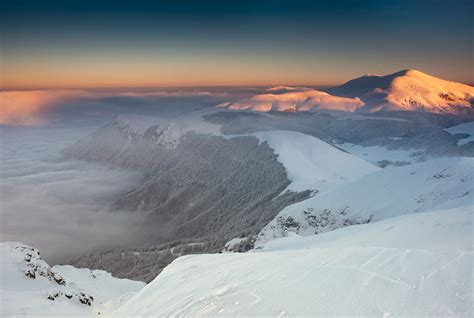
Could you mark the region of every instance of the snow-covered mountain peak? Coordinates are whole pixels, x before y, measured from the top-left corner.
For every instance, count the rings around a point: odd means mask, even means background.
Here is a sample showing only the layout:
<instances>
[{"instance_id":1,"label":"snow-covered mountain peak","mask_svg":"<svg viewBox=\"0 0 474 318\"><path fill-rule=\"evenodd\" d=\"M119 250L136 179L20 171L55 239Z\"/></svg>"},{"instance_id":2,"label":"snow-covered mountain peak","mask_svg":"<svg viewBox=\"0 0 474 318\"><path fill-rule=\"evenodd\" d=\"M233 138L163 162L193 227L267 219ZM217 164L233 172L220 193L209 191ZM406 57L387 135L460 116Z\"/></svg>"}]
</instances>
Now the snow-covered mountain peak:
<instances>
[{"instance_id":1,"label":"snow-covered mountain peak","mask_svg":"<svg viewBox=\"0 0 474 318\"><path fill-rule=\"evenodd\" d=\"M340 86L343 86L351 84L352 86L356 86L357 83L362 89L363 84L367 85L366 89L369 89L369 86L377 86L380 88L384 89L388 88L390 82L396 78L402 76L407 76L405 75L413 76L417 76L417 74L426 75L426 74L418 70L414 69L406 69L390 74L386 75L374 74L367 74L357 78L351 80ZM331 89L331 90L340 87L338 86Z\"/></svg>"},{"instance_id":2,"label":"snow-covered mountain peak","mask_svg":"<svg viewBox=\"0 0 474 318\"><path fill-rule=\"evenodd\" d=\"M329 89L325 92L303 87L294 87L278 86L269 89L264 93L240 100L220 104L218 107L227 108L233 110L247 110L263 112L273 111L288 112L327 110L336 110L350 112L404 111L428 112L445 114L468 115L474 113L474 87L465 84L444 80L427 74L415 69L407 69L391 74L382 76L378 75L366 75L349 81L342 85Z\"/></svg>"},{"instance_id":3,"label":"snow-covered mountain peak","mask_svg":"<svg viewBox=\"0 0 474 318\"><path fill-rule=\"evenodd\" d=\"M399 72L400 73L407 76L429 76L429 75L420 71L416 69L407 69Z\"/></svg>"},{"instance_id":4,"label":"snow-covered mountain peak","mask_svg":"<svg viewBox=\"0 0 474 318\"><path fill-rule=\"evenodd\" d=\"M408 69L384 76L368 75L351 80L340 86L335 87L328 90L330 94L352 98L359 97L366 104L358 111L366 111L371 112L383 110L388 111L394 110L413 111L420 111L436 113L443 113L463 115L472 111L474 103L474 88L465 84L444 80L427 74L415 69Z\"/></svg>"},{"instance_id":5,"label":"snow-covered mountain peak","mask_svg":"<svg viewBox=\"0 0 474 318\"><path fill-rule=\"evenodd\" d=\"M404 75L394 78L388 90L387 100L389 103L404 109L413 110L422 110L441 113L458 113L465 108L472 108L474 96L474 88L464 84L443 80L416 70L407 70Z\"/></svg>"}]
</instances>

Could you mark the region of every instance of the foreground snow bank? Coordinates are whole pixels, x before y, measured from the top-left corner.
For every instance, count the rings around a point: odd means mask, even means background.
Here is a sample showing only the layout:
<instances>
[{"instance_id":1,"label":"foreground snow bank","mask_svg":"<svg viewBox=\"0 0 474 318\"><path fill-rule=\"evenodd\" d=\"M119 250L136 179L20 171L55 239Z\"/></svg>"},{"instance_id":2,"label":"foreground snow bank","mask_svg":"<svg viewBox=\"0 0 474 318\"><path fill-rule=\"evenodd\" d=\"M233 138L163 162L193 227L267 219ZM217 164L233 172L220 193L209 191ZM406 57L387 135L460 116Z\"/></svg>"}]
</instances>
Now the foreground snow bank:
<instances>
[{"instance_id":1,"label":"foreground snow bank","mask_svg":"<svg viewBox=\"0 0 474 318\"><path fill-rule=\"evenodd\" d=\"M107 272L96 270L92 271L88 269L78 269L71 266L57 266L51 267L41 259L39 251L31 247L15 242L0 242L0 256L1 260L0 277L1 316L43 316L47 317L54 316L88 316L94 306L126 293L135 292L142 288L145 284L141 282L114 278Z\"/></svg>"},{"instance_id":2,"label":"foreground snow bank","mask_svg":"<svg viewBox=\"0 0 474 318\"><path fill-rule=\"evenodd\" d=\"M337 230L333 232L305 238L284 238L279 240L280 246L291 249L239 254L222 254L187 256L178 258L161 273L155 280L135 295L119 304L115 302L107 303L99 309L100 316L115 317L123 315L153 316L254 315L370 315L381 316L386 314L409 315L472 316L472 262L473 258L472 237L472 210L469 206L465 208L402 216L389 220Z\"/></svg>"}]
</instances>

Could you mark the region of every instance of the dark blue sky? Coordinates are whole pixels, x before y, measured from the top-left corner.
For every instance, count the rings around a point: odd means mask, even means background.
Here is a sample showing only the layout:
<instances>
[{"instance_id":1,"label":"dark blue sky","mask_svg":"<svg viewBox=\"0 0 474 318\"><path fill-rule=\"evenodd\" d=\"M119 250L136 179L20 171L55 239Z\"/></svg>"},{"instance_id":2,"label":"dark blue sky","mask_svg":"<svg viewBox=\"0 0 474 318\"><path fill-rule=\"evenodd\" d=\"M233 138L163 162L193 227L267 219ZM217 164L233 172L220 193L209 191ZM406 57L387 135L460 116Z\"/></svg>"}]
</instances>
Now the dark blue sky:
<instances>
[{"instance_id":1,"label":"dark blue sky","mask_svg":"<svg viewBox=\"0 0 474 318\"><path fill-rule=\"evenodd\" d=\"M456 0L394 1L377 0L303 1L148 1L139 0L91 1L84 0L39 1L8 0L2 2L0 18L4 71L3 87L78 86L229 85L283 84L335 84L366 73L387 73L407 68L417 68L444 78L467 82L472 82L473 6L471 1Z\"/></svg>"}]
</instances>

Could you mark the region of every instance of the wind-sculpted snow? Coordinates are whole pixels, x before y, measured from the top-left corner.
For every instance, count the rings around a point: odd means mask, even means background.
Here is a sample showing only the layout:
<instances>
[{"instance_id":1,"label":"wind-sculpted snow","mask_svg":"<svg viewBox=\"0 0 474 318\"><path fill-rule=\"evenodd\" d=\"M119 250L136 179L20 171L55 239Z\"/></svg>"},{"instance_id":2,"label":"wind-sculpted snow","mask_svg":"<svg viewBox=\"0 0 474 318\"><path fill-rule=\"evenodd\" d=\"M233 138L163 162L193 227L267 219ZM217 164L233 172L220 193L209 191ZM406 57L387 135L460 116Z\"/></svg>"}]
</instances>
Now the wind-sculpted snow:
<instances>
[{"instance_id":1,"label":"wind-sculpted snow","mask_svg":"<svg viewBox=\"0 0 474 318\"><path fill-rule=\"evenodd\" d=\"M144 283L130 280L113 278L109 273L102 271L92 271L88 269L80 269L69 266L57 266L51 267L41 259L39 250L16 242L1 242L0 247L1 264L0 289L1 305L0 312L2 317L13 316L65 316L76 315L85 316L89 314L94 306L98 305L112 298L128 293L137 291L143 287Z\"/></svg>"},{"instance_id":2,"label":"wind-sculpted snow","mask_svg":"<svg viewBox=\"0 0 474 318\"><path fill-rule=\"evenodd\" d=\"M184 256L174 261L152 283L134 295L118 302L109 302L94 311L96 317L111 317L135 315L142 316L331 316L339 315L350 316L472 316L472 263L473 259L472 238L473 210L468 206L456 209L408 215L364 225L354 226L315 236L296 239L292 237L280 239L271 251L261 252Z\"/></svg>"},{"instance_id":3,"label":"wind-sculpted snow","mask_svg":"<svg viewBox=\"0 0 474 318\"><path fill-rule=\"evenodd\" d=\"M342 227L351 225L371 222L403 214L472 205L474 198L474 185L472 169L474 162L474 158L448 158L432 160L401 167L396 167L369 174L357 180L341 186L325 193L317 194L309 199L287 207L258 234L255 246L260 248L273 239L288 236L293 233L305 236L323 233Z\"/></svg>"}]
</instances>

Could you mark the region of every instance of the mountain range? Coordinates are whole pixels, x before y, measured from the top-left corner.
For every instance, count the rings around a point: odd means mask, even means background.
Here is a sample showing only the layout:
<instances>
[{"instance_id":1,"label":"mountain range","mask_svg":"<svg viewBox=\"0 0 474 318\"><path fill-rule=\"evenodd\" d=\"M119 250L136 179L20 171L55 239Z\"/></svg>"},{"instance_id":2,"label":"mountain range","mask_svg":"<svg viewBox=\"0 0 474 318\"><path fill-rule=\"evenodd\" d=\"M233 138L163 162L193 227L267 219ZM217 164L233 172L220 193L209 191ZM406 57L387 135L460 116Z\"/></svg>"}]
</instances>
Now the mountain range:
<instances>
[{"instance_id":1,"label":"mountain range","mask_svg":"<svg viewBox=\"0 0 474 318\"><path fill-rule=\"evenodd\" d=\"M1 301L7 315L64 315L68 313L98 317L137 316L301 315L422 316L472 316L472 222L474 214L473 162L474 154L473 87L446 81L409 69L386 76L365 76L324 91L298 87L273 87L260 94L222 104L196 107L160 116L122 115L62 149L62 160L83 160L140 173L143 177L126 191L112 198L112 210L138 215L146 220L143 230L151 244L100 250L70 259L64 265L48 266L35 248L12 242L0 244L2 267Z\"/></svg>"},{"instance_id":2,"label":"mountain range","mask_svg":"<svg viewBox=\"0 0 474 318\"><path fill-rule=\"evenodd\" d=\"M413 69L408 69L384 76L372 75L367 75L349 81L342 85L330 88L325 91L321 91L302 87L278 87L270 89L264 93L240 100L224 103L218 106L235 110L249 110L267 112L272 110L286 112L324 110L336 110L354 112L401 111L408 111L463 115L472 115L474 107L474 88L468 85L441 79Z\"/></svg>"}]
</instances>

